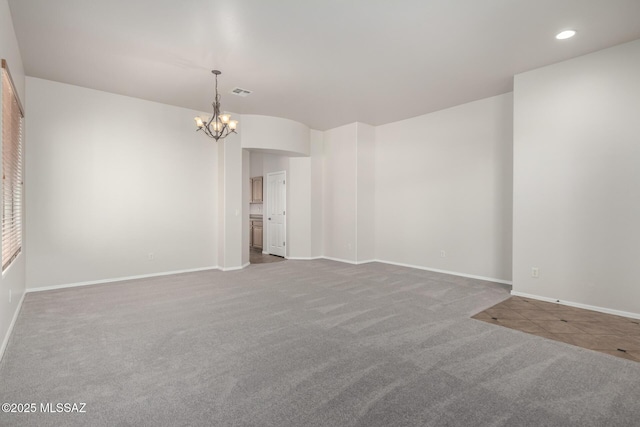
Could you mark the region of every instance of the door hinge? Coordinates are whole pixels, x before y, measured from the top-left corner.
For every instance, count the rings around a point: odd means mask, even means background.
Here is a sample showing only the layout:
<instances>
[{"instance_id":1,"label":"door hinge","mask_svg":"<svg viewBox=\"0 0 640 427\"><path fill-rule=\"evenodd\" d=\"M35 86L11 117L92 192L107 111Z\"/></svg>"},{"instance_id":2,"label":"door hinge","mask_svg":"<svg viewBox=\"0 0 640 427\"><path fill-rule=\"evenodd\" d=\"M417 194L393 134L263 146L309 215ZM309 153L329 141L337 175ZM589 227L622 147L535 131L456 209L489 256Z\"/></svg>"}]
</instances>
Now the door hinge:
<instances>
[{"instance_id":1,"label":"door hinge","mask_svg":"<svg viewBox=\"0 0 640 427\"><path fill-rule=\"evenodd\" d=\"M286 183L286 180L283 180L283 185L287 184Z\"/></svg>"},{"instance_id":2,"label":"door hinge","mask_svg":"<svg viewBox=\"0 0 640 427\"><path fill-rule=\"evenodd\" d=\"M286 215L286 211L283 211L283 215Z\"/></svg>"},{"instance_id":3,"label":"door hinge","mask_svg":"<svg viewBox=\"0 0 640 427\"><path fill-rule=\"evenodd\" d=\"M286 242L283 242L283 247L286 246Z\"/></svg>"}]
</instances>

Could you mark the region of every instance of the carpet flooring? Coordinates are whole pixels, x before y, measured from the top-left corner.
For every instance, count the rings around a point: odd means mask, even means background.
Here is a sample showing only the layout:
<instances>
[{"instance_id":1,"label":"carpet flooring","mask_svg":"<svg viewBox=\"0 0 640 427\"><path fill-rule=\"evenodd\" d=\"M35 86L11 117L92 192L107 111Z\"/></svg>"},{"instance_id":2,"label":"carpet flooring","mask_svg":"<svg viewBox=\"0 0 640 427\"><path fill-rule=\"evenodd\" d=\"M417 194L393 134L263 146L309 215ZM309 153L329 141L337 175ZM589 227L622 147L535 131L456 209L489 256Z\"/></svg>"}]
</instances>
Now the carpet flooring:
<instances>
[{"instance_id":1,"label":"carpet flooring","mask_svg":"<svg viewBox=\"0 0 640 427\"><path fill-rule=\"evenodd\" d=\"M30 426L460 426L636 426L640 417L640 364L472 319L473 315L510 297L506 285L376 263L356 266L326 260L290 261L257 265L233 272L210 271L27 294L0 368L0 402L37 403L36 413L0 413L0 425ZM85 403L84 413L41 412L60 403Z\"/></svg>"}]
</instances>

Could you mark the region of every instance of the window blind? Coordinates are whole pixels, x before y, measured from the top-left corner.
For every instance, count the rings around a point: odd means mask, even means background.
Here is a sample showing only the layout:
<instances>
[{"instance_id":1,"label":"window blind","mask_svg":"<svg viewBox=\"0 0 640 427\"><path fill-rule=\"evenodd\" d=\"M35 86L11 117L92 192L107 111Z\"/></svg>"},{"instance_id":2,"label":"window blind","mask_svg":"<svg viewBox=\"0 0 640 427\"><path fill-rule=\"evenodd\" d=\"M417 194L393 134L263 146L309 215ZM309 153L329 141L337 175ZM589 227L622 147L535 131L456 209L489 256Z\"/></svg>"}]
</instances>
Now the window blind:
<instances>
[{"instance_id":1,"label":"window blind","mask_svg":"<svg viewBox=\"0 0 640 427\"><path fill-rule=\"evenodd\" d=\"M2 97L2 199L2 271L6 269L21 251L22 243L22 209L23 201L22 194L23 180L22 167L23 145L23 110L11 78L6 61L2 59L2 85L1 89Z\"/></svg>"}]
</instances>

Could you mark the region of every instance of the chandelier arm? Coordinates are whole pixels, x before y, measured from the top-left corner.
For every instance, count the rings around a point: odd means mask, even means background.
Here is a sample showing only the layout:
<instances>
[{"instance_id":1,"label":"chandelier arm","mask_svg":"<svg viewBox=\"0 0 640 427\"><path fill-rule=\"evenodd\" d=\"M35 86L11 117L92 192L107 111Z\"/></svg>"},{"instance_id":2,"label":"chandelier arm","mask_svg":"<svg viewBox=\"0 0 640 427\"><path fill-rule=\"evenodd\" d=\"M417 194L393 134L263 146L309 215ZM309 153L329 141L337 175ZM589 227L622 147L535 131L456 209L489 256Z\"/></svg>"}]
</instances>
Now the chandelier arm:
<instances>
[{"instance_id":1,"label":"chandelier arm","mask_svg":"<svg viewBox=\"0 0 640 427\"><path fill-rule=\"evenodd\" d=\"M210 119L207 123L206 126L208 128L210 124L214 121L215 118L216 120L218 115L216 113L215 103L216 102L212 103L212 108L213 106L214 113Z\"/></svg>"}]
</instances>

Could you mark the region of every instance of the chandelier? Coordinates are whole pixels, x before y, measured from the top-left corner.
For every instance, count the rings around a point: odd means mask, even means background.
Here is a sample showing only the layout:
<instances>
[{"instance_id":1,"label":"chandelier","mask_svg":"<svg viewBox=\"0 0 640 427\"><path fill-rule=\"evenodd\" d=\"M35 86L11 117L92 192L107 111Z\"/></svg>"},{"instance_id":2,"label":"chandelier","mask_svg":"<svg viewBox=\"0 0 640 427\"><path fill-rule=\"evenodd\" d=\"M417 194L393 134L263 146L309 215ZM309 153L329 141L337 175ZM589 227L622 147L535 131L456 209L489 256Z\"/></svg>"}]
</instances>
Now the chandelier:
<instances>
[{"instance_id":1,"label":"chandelier","mask_svg":"<svg viewBox=\"0 0 640 427\"><path fill-rule=\"evenodd\" d=\"M236 129L238 124L238 120L231 120L231 116L228 114L220 114L220 96L218 92L218 86L217 77L222 73L218 70L212 70L212 72L215 76L215 99L212 104L213 108L213 117L195 117L195 121L198 128L197 131L202 130L207 136L216 140L223 139L231 133L236 133Z\"/></svg>"}]
</instances>

